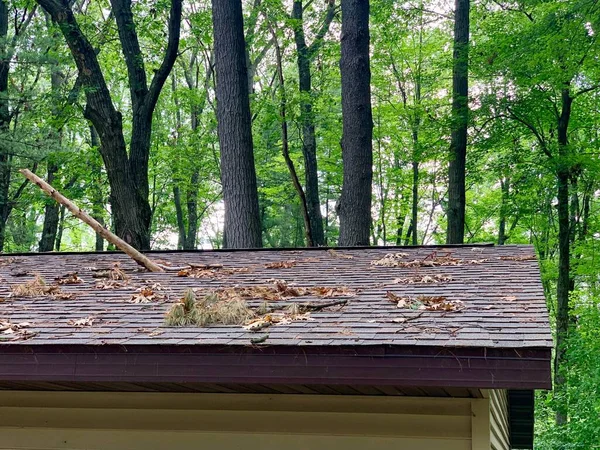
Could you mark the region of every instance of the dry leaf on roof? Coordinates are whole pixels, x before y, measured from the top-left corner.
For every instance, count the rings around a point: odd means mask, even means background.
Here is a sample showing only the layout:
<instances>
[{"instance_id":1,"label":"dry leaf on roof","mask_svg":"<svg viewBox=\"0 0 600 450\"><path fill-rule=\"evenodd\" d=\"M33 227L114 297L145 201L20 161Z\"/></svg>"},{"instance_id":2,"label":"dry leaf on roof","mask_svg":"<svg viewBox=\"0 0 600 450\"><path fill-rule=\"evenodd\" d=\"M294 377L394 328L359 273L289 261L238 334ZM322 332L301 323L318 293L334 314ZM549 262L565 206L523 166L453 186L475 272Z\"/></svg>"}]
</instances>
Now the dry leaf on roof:
<instances>
[{"instance_id":1,"label":"dry leaf on roof","mask_svg":"<svg viewBox=\"0 0 600 450\"><path fill-rule=\"evenodd\" d=\"M351 259L355 258L351 255L349 254L342 253L333 249L332 249L327 250L327 251L329 255L335 258L342 259Z\"/></svg>"},{"instance_id":2,"label":"dry leaf on roof","mask_svg":"<svg viewBox=\"0 0 600 450\"><path fill-rule=\"evenodd\" d=\"M535 255L524 255L520 256L503 256L496 258L500 260L519 261L523 261L534 260L536 259Z\"/></svg>"},{"instance_id":3,"label":"dry leaf on roof","mask_svg":"<svg viewBox=\"0 0 600 450\"><path fill-rule=\"evenodd\" d=\"M107 290L116 289L124 287L126 283L116 280L112 280L107 279L107 280L96 281L95 287L96 289Z\"/></svg>"},{"instance_id":4,"label":"dry leaf on roof","mask_svg":"<svg viewBox=\"0 0 600 450\"><path fill-rule=\"evenodd\" d=\"M107 278L111 280L121 280L123 281L129 279L129 276L120 268L120 263L116 262L118 263L114 263L113 267L109 269L94 269L93 278Z\"/></svg>"},{"instance_id":5,"label":"dry leaf on roof","mask_svg":"<svg viewBox=\"0 0 600 450\"><path fill-rule=\"evenodd\" d=\"M79 277L77 272L72 272L64 275L60 277L55 277L55 281L58 285L75 284L79 284L83 283L83 279Z\"/></svg>"},{"instance_id":6,"label":"dry leaf on roof","mask_svg":"<svg viewBox=\"0 0 600 450\"><path fill-rule=\"evenodd\" d=\"M59 286L52 284L48 285L42 277L37 274L34 279L30 280L25 283L11 286L12 295L16 297L36 297L49 295L57 299L71 299L75 297L75 295L62 292Z\"/></svg>"},{"instance_id":7,"label":"dry leaf on roof","mask_svg":"<svg viewBox=\"0 0 600 450\"><path fill-rule=\"evenodd\" d=\"M305 287L291 286L284 280L272 280L273 285L239 286L219 289L213 292L221 299L262 299L266 301L280 301L296 297L312 295L323 298L340 297L352 297L356 295L358 291L344 286L324 287L320 286L312 287Z\"/></svg>"},{"instance_id":8,"label":"dry leaf on roof","mask_svg":"<svg viewBox=\"0 0 600 450\"><path fill-rule=\"evenodd\" d=\"M443 296L418 296L417 301L421 304L418 309L422 309L430 311L454 311L462 309L464 307L464 303L459 300L450 300Z\"/></svg>"},{"instance_id":9,"label":"dry leaf on roof","mask_svg":"<svg viewBox=\"0 0 600 450\"><path fill-rule=\"evenodd\" d=\"M398 308L403 308L415 310L438 311L454 311L462 309L464 307L464 303L459 300L450 300L443 296L430 296L408 297L410 296L401 297L389 291L385 294L388 299L396 304Z\"/></svg>"},{"instance_id":10,"label":"dry leaf on roof","mask_svg":"<svg viewBox=\"0 0 600 450\"><path fill-rule=\"evenodd\" d=\"M319 287L309 288L311 293L319 297L327 298L338 297L355 297L358 291L342 286L340 287Z\"/></svg>"},{"instance_id":11,"label":"dry leaf on roof","mask_svg":"<svg viewBox=\"0 0 600 450\"><path fill-rule=\"evenodd\" d=\"M264 267L268 269L285 269L294 267L297 263L297 261L295 260L289 260L285 261L278 261L265 264Z\"/></svg>"},{"instance_id":12,"label":"dry leaf on roof","mask_svg":"<svg viewBox=\"0 0 600 450\"><path fill-rule=\"evenodd\" d=\"M511 301L511 302L517 300L517 297L515 296L505 296L507 297L503 297L502 300Z\"/></svg>"},{"instance_id":13,"label":"dry leaf on roof","mask_svg":"<svg viewBox=\"0 0 600 450\"><path fill-rule=\"evenodd\" d=\"M214 264L210 265L193 265L189 268L183 269L177 272L177 277L204 278L217 279L237 273L245 273L250 271L250 269L246 267L242 268L225 268L219 264Z\"/></svg>"},{"instance_id":14,"label":"dry leaf on roof","mask_svg":"<svg viewBox=\"0 0 600 450\"><path fill-rule=\"evenodd\" d=\"M398 284L420 284L443 283L452 281L452 277L448 275L416 275L416 276L397 278L393 280L393 283Z\"/></svg>"},{"instance_id":15,"label":"dry leaf on roof","mask_svg":"<svg viewBox=\"0 0 600 450\"><path fill-rule=\"evenodd\" d=\"M95 320L92 316L78 319L71 319L67 321L67 325L68 324L72 326L80 328L90 326L92 326Z\"/></svg>"},{"instance_id":16,"label":"dry leaf on roof","mask_svg":"<svg viewBox=\"0 0 600 450\"><path fill-rule=\"evenodd\" d=\"M0 340L23 340L28 339L38 334L27 329L32 325L29 322L13 323L7 320L0 320Z\"/></svg>"},{"instance_id":17,"label":"dry leaf on roof","mask_svg":"<svg viewBox=\"0 0 600 450\"><path fill-rule=\"evenodd\" d=\"M249 331L256 332L273 325L283 325L291 323L295 321L304 321L315 320L311 317L310 312L299 313L296 309L288 308L287 310L267 314L257 318L249 320L243 328Z\"/></svg>"},{"instance_id":18,"label":"dry leaf on roof","mask_svg":"<svg viewBox=\"0 0 600 450\"><path fill-rule=\"evenodd\" d=\"M163 334L164 331L159 329L156 329L148 334L149 337L155 337L160 335Z\"/></svg>"},{"instance_id":19,"label":"dry leaf on roof","mask_svg":"<svg viewBox=\"0 0 600 450\"><path fill-rule=\"evenodd\" d=\"M149 303L153 301L160 300L164 298L164 296L160 294L157 294L155 290L149 287L145 286L137 289L135 294L132 295L130 299L130 303Z\"/></svg>"},{"instance_id":20,"label":"dry leaf on roof","mask_svg":"<svg viewBox=\"0 0 600 450\"><path fill-rule=\"evenodd\" d=\"M15 323L13 323L9 321L1 321L0 319L0 332L6 333L9 329L13 333L20 330L24 328L27 328L31 326L31 323L27 322ZM9 333L6 334L10 334L10 331Z\"/></svg>"},{"instance_id":21,"label":"dry leaf on roof","mask_svg":"<svg viewBox=\"0 0 600 450\"><path fill-rule=\"evenodd\" d=\"M371 261L371 265L389 267L398 267L400 261L409 255L406 253L401 253L388 253L383 257L379 259Z\"/></svg>"}]
</instances>

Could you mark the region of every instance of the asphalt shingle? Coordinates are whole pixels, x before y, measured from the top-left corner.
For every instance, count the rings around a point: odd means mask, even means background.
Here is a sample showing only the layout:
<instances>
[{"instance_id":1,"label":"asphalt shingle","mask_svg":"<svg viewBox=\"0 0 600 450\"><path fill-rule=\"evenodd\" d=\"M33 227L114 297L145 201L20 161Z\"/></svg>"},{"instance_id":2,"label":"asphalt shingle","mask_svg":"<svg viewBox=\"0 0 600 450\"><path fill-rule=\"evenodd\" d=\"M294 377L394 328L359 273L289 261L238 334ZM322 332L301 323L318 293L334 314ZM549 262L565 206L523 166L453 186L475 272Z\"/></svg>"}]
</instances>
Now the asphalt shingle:
<instances>
[{"instance_id":1,"label":"asphalt shingle","mask_svg":"<svg viewBox=\"0 0 600 450\"><path fill-rule=\"evenodd\" d=\"M547 348L552 346L547 310L537 262L531 246L460 246L455 247L374 248L328 251L324 249L289 250L179 252L152 253L151 257L173 267L196 265L222 265L224 273L213 278L179 277L176 272L147 273L123 254L47 254L16 256L0 255L0 323L29 324L26 328L32 334L24 340L19 333L0 333L0 344L42 345L52 343L94 345L106 344L247 345L254 339L268 332L267 345L431 345L456 347ZM225 287L272 286L275 280L285 280L289 286L304 287L347 288L358 292L345 304L310 313L311 320L275 325L258 332L250 332L237 325L214 325L206 327L166 327L163 320L166 312L189 287L207 292ZM49 296L33 297L16 297L10 288L40 276L48 283L71 272L77 272L83 283L61 286L62 292L73 294L73 299L60 299ZM442 297L449 302L460 300L462 308L439 311L398 308L389 295L416 300L426 297ZM128 281L119 289L97 289L94 269L110 268L116 263L129 276ZM148 303L132 303L131 298L141 286L149 286L162 296ZM338 300L311 295L292 298L273 303L318 303ZM402 267L379 266L372 262L396 253ZM424 278L429 281L436 277L445 281L433 283L415 282L408 284L397 283L398 279L418 280ZM87 318L93 318L92 326L75 327L72 322ZM270 263L293 261L290 268L267 268ZM264 301L258 298L247 303L256 308ZM435 261L455 261L450 265L436 265Z\"/></svg>"}]
</instances>

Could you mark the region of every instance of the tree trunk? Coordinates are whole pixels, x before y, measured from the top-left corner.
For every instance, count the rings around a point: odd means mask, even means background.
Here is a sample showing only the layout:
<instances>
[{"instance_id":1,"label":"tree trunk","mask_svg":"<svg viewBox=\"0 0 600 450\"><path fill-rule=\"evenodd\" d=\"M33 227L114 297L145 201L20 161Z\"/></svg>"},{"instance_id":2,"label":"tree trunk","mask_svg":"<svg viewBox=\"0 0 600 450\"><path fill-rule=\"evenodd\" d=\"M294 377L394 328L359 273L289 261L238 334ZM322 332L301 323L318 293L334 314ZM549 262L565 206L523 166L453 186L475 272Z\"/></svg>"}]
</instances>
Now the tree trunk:
<instances>
[{"instance_id":1,"label":"tree trunk","mask_svg":"<svg viewBox=\"0 0 600 450\"><path fill-rule=\"evenodd\" d=\"M251 125L242 10L241 0L212 0L216 85L218 133L221 157L221 175L225 208L224 227L227 248L254 248L262 246L262 241Z\"/></svg>"},{"instance_id":2,"label":"tree trunk","mask_svg":"<svg viewBox=\"0 0 600 450\"><path fill-rule=\"evenodd\" d=\"M500 217L499 224L498 241L498 245L504 245L508 237L506 234L506 227L508 207L509 195L509 188L510 184L509 179L505 178L500 180L501 188L501 194Z\"/></svg>"},{"instance_id":3,"label":"tree trunk","mask_svg":"<svg viewBox=\"0 0 600 450\"><path fill-rule=\"evenodd\" d=\"M44 220L41 239L39 243L39 251L44 252L53 251L57 235L59 220L60 205L50 199L47 199L47 203L45 207ZM48 162L47 179L48 183L51 184L55 182L55 176L58 171L58 166L52 162Z\"/></svg>"},{"instance_id":4,"label":"tree trunk","mask_svg":"<svg viewBox=\"0 0 600 450\"><path fill-rule=\"evenodd\" d=\"M449 172L447 242L449 244L462 244L464 240L466 194L465 189L465 173L467 146L467 133L469 109L468 104L468 64L469 42L469 18L470 0L455 0L454 50L453 55L453 88L452 111L452 128L450 150Z\"/></svg>"},{"instance_id":5,"label":"tree trunk","mask_svg":"<svg viewBox=\"0 0 600 450\"><path fill-rule=\"evenodd\" d=\"M282 148L282 153L292 180L292 183L298 195L303 218L306 243L307 246L311 247L315 245L312 234L312 228L309 215L306 196L299 180L295 166L290 156L289 151L288 126L287 119L287 101L285 87L285 82L283 72L283 67L281 51L275 31L272 28L271 30L275 43L277 72L279 81L280 101L280 114L281 126Z\"/></svg>"},{"instance_id":6,"label":"tree trunk","mask_svg":"<svg viewBox=\"0 0 600 450\"><path fill-rule=\"evenodd\" d=\"M0 0L0 134L9 133L10 121L8 85L8 81L10 66L10 55L7 54L8 40L8 26L9 22L7 2L3 0ZM4 246L6 225L10 211L10 202L9 193L11 169L11 164L9 150L5 144L0 143L0 252L2 252Z\"/></svg>"},{"instance_id":7,"label":"tree trunk","mask_svg":"<svg viewBox=\"0 0 600 450\"><path fill-rule=\"evenodd\" d=\"M93 158L90 164L93 178L91 201L92 199L92 217L102 225L106 225L104 218L104 206L105 202L102 190L102 179L101 166L100 162ZM97 149L100 144L98 135L93 125L90 125L90 142L92 148ZM104 251L104 240L100 234L96 232L95 243L95 251Z\"/></svg>"},{"instance_id":8,"label":"tree trunk","mask_svg":"<svg viewBox=\"0 0 600 450\"><path fill-rule=\"evenodd\" d=\"M117 235L136 248L147 250L150 246L151 209L148 200L148 164L152 117L160 92L173 66L178 50L181 13L181 0L172 0L169 22L169 35L164 57L149 86L147 84L144 63L135 28L130 0L111 0L128 73L133 112L132 125L132 137L128 154L123 132L122 116L114 107L95 50L81 30L74 15L69 2L58 0L38 0L39 4L51 15L53 21L58 24L76 63L81 81L86 93L87 102L84 115L94 126L100 137L101 145L99 149L105 164L111 190L110 201L112 207L114 227Z\"/></svg>"},{"instance_id":9,"label":"tree trunk","mask_svg":"<svg viewBox=\"0 0 600 450\"><path fill-rule=\"evenodd\" d=\"M312 83L311 64L316 49L333 19L335 3L333 0L329 0L328 12L321 30L324 30L309 47L306 42L303 20L303 0L295 0L293 6L292 17L295 21L294 32L299 80L300 102L302 133L302 150L305 168L305 191L313 243L316 247L325 245L325 241L319 194L318 177L318 169L316 151L317 147L316 140L312 96Z\"/></svg>"},{"instance_id":10,"label":"tree trunk","mask_svg":"<svg viewBox=\"0 0 600 450\"><path fill-rule=\"evenodd\" d=\"M337 209L340 220L340 229L339 246L368 246L371 221L372 186L373 172L372 136L373 128L370 87L369 30L369 0L342 0L341 60L340 61L342 97L343 128L342 137L343 177L343 186Z\"/></svg>"},{"instance_id":11,"label":"tree trunk","mask_svg":"<svg viewBox=\"0 0 600 450\"><path fill-rule=\"evenodd\" d=\"M187 190L186 203L188 215L188 226L185 241L184 239L183 250L192 250L196 249L196 245L198 224L198 194L199 172L195 169L190 179L190 185Z\"/></svg>"},{"instance_id":12,"label":"tree trunk","mask_svg":"<svg viewBox=\"0 0 600 450\"><path fill-rule=\"evenodd\" d=\"M556 344L554 378L555 395L557 399L556 418L557 425L565 425L568 419L567 382L565 373L567 360L566 343L568 336L570 311L569 302L569 295L573 285L570 270L570 239L569 194L570 168L568 142L568 129L571 113L572 99L569 88L565 87L562 92L562 109L558 124L558 159L557 176L558 192L557 196L558 204L559 248L559 255L557 289L556 338Z\"/></svg>"},{"instance_id":13,"label":"tree trunk","mask_svg":"<svg viewBox=\"0 0 600 450\"><path fill-rule=\"evenodd\" d=\"M61 250L63 233L64 233L64 227L66 207L61 205L60 208L59 222L57 231L55 247L55 251L59 252Z\"/></svg>"}]
</instances>

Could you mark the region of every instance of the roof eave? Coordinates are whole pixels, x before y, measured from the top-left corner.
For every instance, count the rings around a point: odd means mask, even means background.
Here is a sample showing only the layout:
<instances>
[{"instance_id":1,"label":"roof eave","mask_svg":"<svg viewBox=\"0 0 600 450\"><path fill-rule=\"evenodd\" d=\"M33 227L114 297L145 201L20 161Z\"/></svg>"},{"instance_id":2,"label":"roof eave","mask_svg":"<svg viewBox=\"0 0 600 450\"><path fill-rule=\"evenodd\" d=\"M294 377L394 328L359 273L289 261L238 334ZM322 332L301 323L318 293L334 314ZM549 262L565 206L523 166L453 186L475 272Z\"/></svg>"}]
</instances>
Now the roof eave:
<instances>
[{"instance_id":1,"label":"roof eave","mask_svg":"<svg viewBox=\"0 0 600 450\"><path fill-rule=\"evenodd\" d=\"M302 346L146 345L112 345L96 346L55 344L43 345L23 345L0 345L0 381L141 382L216 383L378 385L460 387L488 389L551 389L551 349L546 347L518 349L463 348L377 345L335 346L326 345Z\"/></svg>"}]
</instances>

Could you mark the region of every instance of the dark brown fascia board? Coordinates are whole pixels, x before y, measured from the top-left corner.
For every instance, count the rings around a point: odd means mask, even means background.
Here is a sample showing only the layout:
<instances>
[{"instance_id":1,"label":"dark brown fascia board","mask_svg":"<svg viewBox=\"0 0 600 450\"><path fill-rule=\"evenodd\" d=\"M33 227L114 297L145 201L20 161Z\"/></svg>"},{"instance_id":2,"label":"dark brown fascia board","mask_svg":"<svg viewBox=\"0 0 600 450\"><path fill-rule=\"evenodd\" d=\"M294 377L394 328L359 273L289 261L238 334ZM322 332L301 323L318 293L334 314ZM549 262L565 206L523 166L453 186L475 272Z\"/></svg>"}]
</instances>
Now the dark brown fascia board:
<instances>
[{"instance_id":1,"label":"dark brown fascia board","mask_svg":"<svg viewBox=\"0 0 600 450\"><path fill-rule=\"evenodd\" d=\"M99 346L2 344L0 348L0 381L127 382L190 382L219 383L377 385L451 387L510 389L551 389L550 348L510 349L373 346L231 346L187 345L109 345Z\"/></svg>"}]
</instances>

